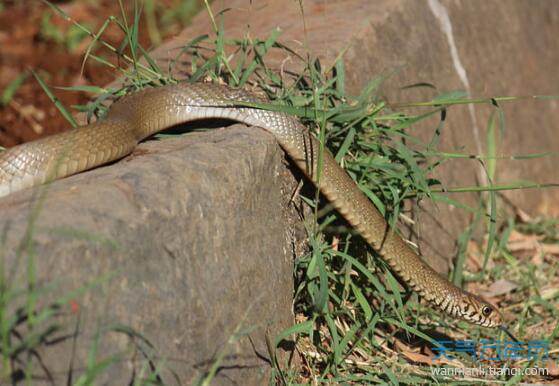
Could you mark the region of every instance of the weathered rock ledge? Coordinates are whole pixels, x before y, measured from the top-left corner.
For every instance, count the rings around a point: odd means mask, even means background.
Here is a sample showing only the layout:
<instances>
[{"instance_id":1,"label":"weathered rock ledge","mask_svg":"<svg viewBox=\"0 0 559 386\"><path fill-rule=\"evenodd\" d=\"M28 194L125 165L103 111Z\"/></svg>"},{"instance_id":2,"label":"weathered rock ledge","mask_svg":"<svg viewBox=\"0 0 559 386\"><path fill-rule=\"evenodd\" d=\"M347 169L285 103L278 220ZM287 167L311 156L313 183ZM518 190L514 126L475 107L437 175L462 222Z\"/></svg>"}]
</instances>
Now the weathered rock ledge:
<instances>
[{"instance_id":1,"label":"weathered rock ledge","mask_svg":"<svg viewBox=\"0 0 559 386\"><path fill-rule=\"evenodd\" d=\"M285 166L283 153L273 138L262 130L238 125L231 128L145 143L124 161L52 183L40 205L30 190L0 199L0 230L7 230L7 239L2 248L6 270L16 269L15 280L25 289L28 243L22 258L17 265L16 252L36 207L38 216L33 226L32 242L39 285L56 285L52 293L42 290L42 294L54 299L100 278L106 278L62 308L66 334L70 333L80 319L74 366L84 365L96 331L117 323L130 326L154 344L156 363L162 362L165 384L190 384L194 377L206 372L223 349L227 354L217 377L218 385L242 380L243 385L261 385L269 373L264 335L268 329L272 342L276 333L292 324L292 262L296 241L296 213L289 201L297 182ZM125 333L101 334L99 360L124 350L126 360L110 368L103 378L111 384L121 384L138 374L142 354L133 348ZM51 345L44 345L38 352L50 373L65 380L71 361L73 339L67 339ZM226 342L237 329L251 331L232 344ZM135 343L152 352L140 338Z\"/></svg>"}]
</instances>

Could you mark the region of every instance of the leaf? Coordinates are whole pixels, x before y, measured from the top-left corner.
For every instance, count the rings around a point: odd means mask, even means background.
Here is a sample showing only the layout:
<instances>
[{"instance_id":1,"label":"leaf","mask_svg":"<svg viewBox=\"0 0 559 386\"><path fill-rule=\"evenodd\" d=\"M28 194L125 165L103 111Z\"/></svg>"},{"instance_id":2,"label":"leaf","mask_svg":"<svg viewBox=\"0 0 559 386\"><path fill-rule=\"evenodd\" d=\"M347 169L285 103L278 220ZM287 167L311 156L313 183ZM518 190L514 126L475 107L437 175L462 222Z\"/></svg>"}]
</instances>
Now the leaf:
<instances>
[{"instance_id":1,"label":"leaf","mask_svg":"<svg viewBox=\"0 0 559 386\"><path fill-rule=\"evenodd\" d=\"M28 76L28 73L21 73L11 81L8 85L4 90L0 98L0 105L5 106L13 99L13 97L19 88Z\"/></svg>"},{"instance_id":2,"label":"leaf","mask_svg":"<svg viewBox=\"0 0 559 386\"><path fill-rule=\"evenodd\" d=\"M91 93L96 94L102 94L110 92L110 91L104 88L95 86L87 85L80 85L82 86L61 87L54 87L54 88L67 91L78 91Z\"/></svg>"},{"instance_id":3,"label":"leaf","mask_svg":"<svg viewBox=\"0 0 559 386\"><path fill-rule=\"evenodd\" d=\"M350 147L351 146L355 136L355 128L351 127L348 132L348 133L338 151L335 157L335 159L339 164L343 158L347 153Z\"/></svg>"},{"instance_id":4,"label":"leaf","mask_svg":"<svg viewBox=\"0 0 559 386\"><path fill-rule=\"evenodd\" d=\"M487 291L484 291L484 295L488 297L494 297L503 295L511 292L515 289L518 288L518 284L504 279L500 279L491 284L491 285Z\"/></svg>"},{"instance_id":5,"label":"leaf","mask_svg":"<svg viewBox=\"0 0 559 386\"><path fill-rule=\"evenodd\" d=\"M60 100L54 95L50 89L38 74L33 71L31 71L35 78L47 95L64 117L74 128L78 126L72 115L66 109Z\"/></svg>"},{"instance_id":6,"label":"leaf","mask_svg":"<svg viewBox=\"0 0 559 386\"><path fill-rule=\"evenodd\" d=\"M279 344L288 337L292 335L303 334L311 335L312 329L314 324L312 320L307 320L307 321L300 323L294 325L284 330L277 335L275 339L275 345L277 348Z\"/></svg>"},{"instance_id":7,"label":"leaf","mask_svg":"<svg viewBox=\"0 0 559 386\"><path fill-rule=\"evenodd\" d=\"M466 91L462 90L456 90L452 91L440 94L434 98L433 98L432 102L444 102L446 103L457 100L460 100L467 97L468 95Z\"/></svg>"}]
</instances>

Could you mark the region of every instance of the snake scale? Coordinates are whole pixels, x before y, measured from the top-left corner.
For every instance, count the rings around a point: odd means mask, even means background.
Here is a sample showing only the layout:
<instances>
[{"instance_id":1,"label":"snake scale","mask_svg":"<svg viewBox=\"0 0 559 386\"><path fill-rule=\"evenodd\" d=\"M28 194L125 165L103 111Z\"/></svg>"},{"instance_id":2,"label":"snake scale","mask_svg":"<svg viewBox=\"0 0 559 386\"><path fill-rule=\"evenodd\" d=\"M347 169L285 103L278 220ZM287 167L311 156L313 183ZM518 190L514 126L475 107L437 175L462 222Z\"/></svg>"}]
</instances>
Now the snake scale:
<instances>
[{"instance_id":1,"label":"snake scale","mask_svg":"<svg viewBox=\"0 0 559 386\"><path fill-rule=\"evenodd\" d=\"M297 118L284 113L246 107L246 103L262 103L266 100L247 91L209 83L179 84L143 90L129 95L114 103L104 119L82 127L11 148L0 154L0 196L4 196L22 189L38 185L50 180L62 178L121 158L132 152L140 141L162 130L178 124L201 119L218 118L232 120L259 127L273 134L282 148L339 212L362 236L404 282L436 308L447 314L484 327L498 327L506 331L501 313L490 304L479 297L456 287L426 264L418 255L395 231L390 229L384 218L327 150L323 152L320 176L317 180L319 143Z\"/></svg>"}]
</instances>

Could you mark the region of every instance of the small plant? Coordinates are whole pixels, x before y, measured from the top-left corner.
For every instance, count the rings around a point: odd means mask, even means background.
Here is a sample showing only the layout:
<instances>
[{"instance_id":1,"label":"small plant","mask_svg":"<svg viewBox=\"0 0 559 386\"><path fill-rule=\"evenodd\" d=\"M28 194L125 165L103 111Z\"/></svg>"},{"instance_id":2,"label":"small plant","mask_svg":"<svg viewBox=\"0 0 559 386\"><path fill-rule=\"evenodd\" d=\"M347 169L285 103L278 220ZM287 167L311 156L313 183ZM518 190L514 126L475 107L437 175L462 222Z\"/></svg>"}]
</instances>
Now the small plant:
<instances>
[{"instance_id":1,"label":"small plant","mask_svg":"<svg viewBox=\"0 0 559 386\"><path fill-rule=\"evenodd\" d=\"M52 14L48 13L44 13L40 25L40 34L42 38L53 41L58 44L62 45L69 51L74 51L88 35L82 29L78 28L74 25L72 25L65 31L51 22Z\"/></svg>"}]
</instances>

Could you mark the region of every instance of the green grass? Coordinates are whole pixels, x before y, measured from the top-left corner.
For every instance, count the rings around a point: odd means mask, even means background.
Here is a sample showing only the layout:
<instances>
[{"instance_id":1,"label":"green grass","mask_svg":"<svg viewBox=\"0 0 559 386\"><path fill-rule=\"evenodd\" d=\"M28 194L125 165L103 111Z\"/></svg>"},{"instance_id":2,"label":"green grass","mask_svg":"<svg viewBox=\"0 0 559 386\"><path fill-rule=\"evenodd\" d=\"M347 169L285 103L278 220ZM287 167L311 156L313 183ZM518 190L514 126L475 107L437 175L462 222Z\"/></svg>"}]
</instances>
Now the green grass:
<instances>
[{"instance_id":1,"label":"green grass","mask_svg":"<svg viewBox=\"0 0 559 386\"><path fill-rule=\"evenodd\" d=\"M549 259L538 265L508 250L510 234L542 234L541 244L557 244L557 224L550 220L518 221L505 211L499 196L502 190L553 187L557 184L543 184L527 181L494 181L500 159L526 159L548 157L556 154L500 155L500 138L507 133L501 103L521 103L525 98L546 99L541 96L521 97L467 98L459 92L441 94L428 101L408 102L396 107L420 107L425 109L414 115L391 109L375 94L387 75L372 79L357 96L346 94L344 62L338 60L330 67L290 52L300 65L301 73L279 75L266 65L266 55L271 50L288 50L280 41L279 30L264 39L230 39L225 37L219 20L207 2L216 38L203 35L186 44L180 54L191 57L191 82L207 79L224 82L235 87L256 86L273 101L271 105L256 105L252 107L283 111L300 117L330 151L393 226L404 216L402 204L406 199L431 200L438 205L450 205L473 214L474 221L458 240L459 249L450 278L454 283L490 283L505 278L519 286L502 301L505 311L512 321L511 328L521 340L550 339L553 351L558 349L557 292L545 287L548 282L557 283L558 263ZM295 309L298 323L267 342L274 367L271 384L373 383L412 384L437 383L471 384L472 380L462 381L432 374L430 366L411 354L430 356L429 352L436 344L434 330L454 339L503 339L502 334L443 317L418 301L417 296L402 288L383 262L350 230L344 228L338 214L322 206L318 194L303 198L314 214L306 219L310 251L295 260ZM159 68L137 41L140 11L129 23L125 18L111 17L96 33L74 22L78 29L91 38L91 47L101 44L120 57L122 65L117 67L88 50L84 58L112 66L117 74L126 78L126 85L120 89L87 88L97 96L90 104L73 108L90 116L105 114L107 100L144 87L154 87L177 82L168 70ZM470 103L485 105L494 110L487 123L486 154L464 154L452 149L439 149L441 121L427 144L414 135L413 127L418 122ZM464 158L483 165L489 185L448 187L433 177L440 165ZM275 349L286 339L295 339L302 367L296 368L280 361ZM480 253L481 268L471 273L466 265L473 236L480 228L487 236ZM103 32L109 23L115 23L123 31L123 44L118 49L103 41ZM469 206L457 201L452 193L475 192L480 198L476 206ZM199 384L210 384L222 357L220 353L206 377L199 380ZM458 355L458 362L467 367L477 367L478 363L467 355ZM516 384L527 379L503 376L496 383ZM65 116L72 116L65 106L56 105ZM51 4L54 11L69 19L60 9ZM529 366L539 363L535 360L519 364ZM95 373L103 368L93 366Z\"/></svg>"}]
</instances>

